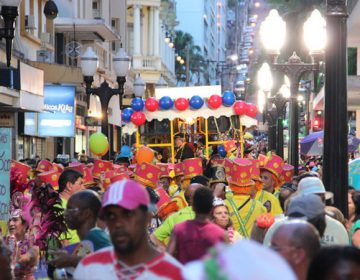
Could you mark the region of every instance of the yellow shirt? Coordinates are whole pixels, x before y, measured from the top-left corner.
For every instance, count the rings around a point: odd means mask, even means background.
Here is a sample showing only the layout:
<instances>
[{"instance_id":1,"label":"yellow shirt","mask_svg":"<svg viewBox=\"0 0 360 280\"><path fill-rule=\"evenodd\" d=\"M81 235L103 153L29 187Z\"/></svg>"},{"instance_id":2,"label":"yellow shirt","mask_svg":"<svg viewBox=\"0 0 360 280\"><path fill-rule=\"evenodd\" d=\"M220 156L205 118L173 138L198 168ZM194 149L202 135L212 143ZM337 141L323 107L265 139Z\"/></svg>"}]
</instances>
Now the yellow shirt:
<instances>
[{"instance_id":1,"label":"yellow shirt","mask_svg":"<svg viewBox=\"0 0 360 280\"><path fill-rule=\"evenodd\" d=\"M65 240L66 245L70 245L72 244L79 243L80 241L80 239L78 235L76 230L73 230L68 228L68 232L67 230L66 235L65 234L61 234L60 236L60 240L64 242ZM68 201L62 198L61 197L62 204L62 208L65 210L67 206L67 203Z\"/></svg>"},{"instance_id":2,"label":"yellow shirt","mask_svg":"<svg viewBox=\"0 0 360 280\"><path fill-rule=\"evenodd\" d=\"M173 197L171 201L176 201L176 203L180 210L181 209L182 209L188 206L188 205L185 199L184 192L182 189L178 194Z\"/></svg>"},{"instance_id":3,"label":"yellow shirt","mask_svg":"<svg viewBox=\"0 0 360 280\"><path fill-rule=\"evenodd\" d=\"M225 202L229 209L231 218L233 222L233 226L235 230L236 230L242 235L246 237L250 237L252 228L256 218L262 214L267 213L266 209L259 201L252 199L249 200L244 207L243 206L239 212L238 209L251 197L247 195L234 195L232 199L234 204L234 208L230 202L229 199L226 199ZM245 229L245 232L243 232L242 228L235 212L236 211L238 212Z\"/></svg>"},{"instance_id":4,"label":"yellow shirt","mask_svg":"<svg viewBox=\"0 0 360 280\"><path fill-rule=\"evenodd\" d=\"M257 192L255 198L257 200L263 204L266 209L267 209L269 213L271 213L274 217L278 215L283 214L283 211L280 205L280 203L277 197L276 197L272 194L264 190Z\"/></svg>"}]
</instances>

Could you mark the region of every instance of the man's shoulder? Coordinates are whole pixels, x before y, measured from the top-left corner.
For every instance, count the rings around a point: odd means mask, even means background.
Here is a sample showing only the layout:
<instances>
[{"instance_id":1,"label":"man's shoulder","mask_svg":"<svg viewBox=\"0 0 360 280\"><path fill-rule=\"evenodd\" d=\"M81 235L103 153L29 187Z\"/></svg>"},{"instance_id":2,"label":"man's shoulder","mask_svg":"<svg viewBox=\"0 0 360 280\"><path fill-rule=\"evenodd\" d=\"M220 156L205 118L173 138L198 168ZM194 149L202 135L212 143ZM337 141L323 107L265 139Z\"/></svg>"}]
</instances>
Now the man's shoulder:
<instances>
[{"instance_id":1,"label":"man's shoulder","mask_svg":"<svg viewBox=\"0 0 360 280\"><path fill-rule=\"evenodd\" d=\"M164 279L182 279L181 272L183 268L183 265L173 257L167 253L162 253L161 255L154 259L149 262L148 265L149 266L152 273L156 275L153 275L159 277L164 277Z\"/></svg>"},{"instance_id":2,"label":"man's shoulder","mask_svg":"<svg viewBox=\"0 0 360 280\"><path fill-rule=\"evenodd\" d=\"M86 267L86 266L95 264L102 265L107 265L113 263L113 247L111 246L104 248L88 255L84 258L81 260L81 264Z\"/></svg>"}]
</instances>

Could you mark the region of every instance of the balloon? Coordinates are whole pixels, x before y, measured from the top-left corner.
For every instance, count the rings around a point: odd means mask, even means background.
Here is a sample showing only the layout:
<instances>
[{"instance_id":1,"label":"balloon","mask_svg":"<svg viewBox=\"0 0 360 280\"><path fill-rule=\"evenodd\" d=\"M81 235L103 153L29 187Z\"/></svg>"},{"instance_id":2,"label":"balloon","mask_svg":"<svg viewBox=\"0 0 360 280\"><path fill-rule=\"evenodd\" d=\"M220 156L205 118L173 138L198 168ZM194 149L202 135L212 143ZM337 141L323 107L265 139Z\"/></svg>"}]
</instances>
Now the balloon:
<instances>
[{"instance_id":1,"label":"balloon","mask_svg":"<svg viewBox=\"0 0 360 280\"><path fill-rule=\"evenodd\" d=\"M167 110L173 107L173 102L171 98L167 96L163 96L159 101L159 105L161 109L166 110Z\"/></svg>"},{"instance_id":2,"label":"balloon","mask_svg":"<svg viewBox=\"0 0 360 280\"><path fill-rule=\"evenodd\" d=\"M98 156L102 156L102 155L106 154L109 148L109 143L107 137L103 134L99 132L91 135L89 139L89 145L90 151L94 154Z\"/></svg>"},{"instance_id":3,"label":"balloon","mask_svg":"<svg viewBox=\"0 0 360 280\"><path fill-rule=\"evenodd\" d=\"M221 157L226 157L227 153L225 149L224 145L219 145L218 148L218 152Z\"/></svg>"},{"instance_id":4,"label":"balloon","mask_svg":"<svg viewBox=\"0 0 360 280\"><path fill-rule=\"evenodd\" d=\"M222 103L222 99L221 96L217 95L211 95L209 99L208 100L208 106L212 109L216 109L220 107Z\"/></svg>"},{"instance_id":5,"label":"balloon","mask_svg":"<svg viewBox=\"0 0 360 280\"><path fill-rule=\"evenodd\" d=\"M228 107L233 105L234 103L236 98L235 97L234 93L230 91L225 91L223 94L222 99L222 103L223 105Z\"/></svg>"},{"instance_id":6,"label":"balloon","mask_svg":"<svg viewBox=\"0 0 360 280\"><path fill-rule=\"evenodd\" d=\"M145 106L148 111L153 112L157 110L159 106L159 102L154 98L148 98L145 103Z\"/></svg>"},{"instance_id":7,"label":"balloon","mask_svg":"<svg viewBox=\"0 0 360 280\"><path fill-rule=\"evenodd\" d=\"M183 111L187 109L189 105L189 101L185 98L178 98L177 100L176 98L175 105L176 109L180 110L178 111Z\"/></svg>"},{"instance_id":8,"label":"balloon","mask_svg":"<svg viewBox=\"0 0 360 280\"><path fill-rule=\"evenodd\" d=\"M255 118L257 114L257 109L256 105L249 103L248 103L246 107L246 115L252 118Z\"/></svg>"},{"instance_id":9,"label":"balloon","mask_svg":"<svg viewBox=\"0 0 360 280\"><path fill-rule=\"evenodd\" d=\"M235 103L233 107L234 111L237 115L243 115L246 113L246 109L247 105L246 102L242 101L239 101L235 102Z\"/></svg>"},{"instance_id":10,"label":"balloon","mask_svg":"<svg viewBox=\"0 0 360 280\"><path fill-rule=\"evenodd\" d=\"M200 96L196 95L194 96L192 96L189 102L190 106L192 109L196 109L196 110L201 108L203 106L204 102L202 98Z\"/></svg>"},{"instance_id":11,"label":"balloon","mask_svg":"<svg viewBox=\"0 0 360 280\"><path fill-rule=\"evenodd\" d=\"M127 123L131 121L131 117L133 113L133 109L129 108L125 108L122 112L122 121L127 122Z\"/></svg>"},{"instance_id":12,"label":"balloon","mask_svg":"<svg viewBox=\"0 0 360 280\"><path fill-rule=\"evenodd\" d=\"M131 104L131 108L135 111L142 111L144 107L144 101L139 97L135 97L134 99L133 97Z\"/></svg>"},{"instance_id":13,"label":"balloon","mask_svg":"<svg viewBox=\"0 0 360 280\"><path fill-rule=\"evenodd\" d=\"M144 146L139 149L136 154L136 160L138 164L141 164L143 162L150 163L152 162L154 158L154 154L153 150L149 148Z\"/></svg>"},{"instance_id":14,"label":"balloon","mask_svg":"<svg viewBox=\"0 0 360 280\"><path fill-rule=\"evenodd\" d=\"M144 123L145 125L146 119L145 114L142 112L134 112L131 117L131 122L136 125L139 126L143 125Z\"/></svg>"}]
</instances>

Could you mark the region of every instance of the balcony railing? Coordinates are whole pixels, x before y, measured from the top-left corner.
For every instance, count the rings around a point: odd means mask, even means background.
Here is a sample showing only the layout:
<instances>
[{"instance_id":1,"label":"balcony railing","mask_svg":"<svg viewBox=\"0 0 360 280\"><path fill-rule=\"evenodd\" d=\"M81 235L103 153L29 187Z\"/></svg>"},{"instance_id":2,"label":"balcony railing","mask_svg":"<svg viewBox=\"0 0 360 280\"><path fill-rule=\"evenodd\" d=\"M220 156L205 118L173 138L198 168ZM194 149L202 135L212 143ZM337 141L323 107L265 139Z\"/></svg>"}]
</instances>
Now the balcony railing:
<instances>
[{"instance_id":1,"label":"balcony railing","mask_svg":"<svg viewBox=\"0 0 360 280\"><path fill-rule=\"evenodd\" d=\"M160 57L150 56L133 56L133 68L139 70L151 70L160 71L161 69L161 62Z\"/></svg>"}]
</instances>

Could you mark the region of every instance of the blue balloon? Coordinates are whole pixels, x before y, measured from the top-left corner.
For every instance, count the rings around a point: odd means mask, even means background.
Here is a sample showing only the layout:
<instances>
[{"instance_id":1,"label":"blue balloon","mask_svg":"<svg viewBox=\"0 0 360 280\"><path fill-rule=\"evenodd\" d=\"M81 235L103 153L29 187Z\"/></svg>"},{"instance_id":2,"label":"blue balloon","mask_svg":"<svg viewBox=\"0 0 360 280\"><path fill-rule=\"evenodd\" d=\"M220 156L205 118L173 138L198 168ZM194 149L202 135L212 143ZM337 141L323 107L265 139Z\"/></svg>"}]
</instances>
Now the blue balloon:
<instances>
[{"instance_id":1,"label":"blue balloon","mask_svg":"<svg viewBox=\"0 0 360 280\"><path fill-rule=\"evenodd\" d=\"M204 102L202 98L200 96L196 95L194 96L192 96L189 102L190 106L192 109L196 109L196 110L201 108L203 106Z\"/></svg>"},{"instance_id":2,"label":"blue balloon","mask_svg":"<svg viewBox=\"0 0 360 280\"><path fill-rule=\"evenodd\" d=\"M173 107L173 100L168 96L162 96L164 97L160 98L159 103L160 108L164 110L167 110Z\"/></svg>"},{"instance_id":3,"label":"blue balloon","mask_svg":"<svg viewBox=\"0 0 360 280\"><path fill-rule=\"evenodd\" d=\"M131 108L125 108L122 112L122 121L126 122L130 122L131 120L131 116L133 113L133 109Z\"/></svg>"},{"instance_id":4,"label":"blue balloon","mask_svg":"<svg viewBox=\"0 0 360 280\"><path fill-rule=\"evenodd\" d=\"M140 97L136 97L132 99L131 106L134 111L142 111L144 107L144 102Z\"/></svg>"},{"instance_id":5,"label":"blue balloon","mask_svg":"<svg viewBox=\"0 0 360 280\"><path fill-rule=\"evenodd\" d=\"M226 151L224 146L223 145L219 145L218 148L218 152L221 157L226 157L227 152Z\"/></svg>"},{"instance_id":6,"label":"blue balloon","mask_svg":"<svg viewBox=\"0 0 360 280\"><path fill-rule=\"evenodd\" d=\"M225 91L223 94L222 99L222 103L223 105L228 107L233 105L236 99L236 98L234 93L230 91Z\"/></svg>"}]
</instances>

